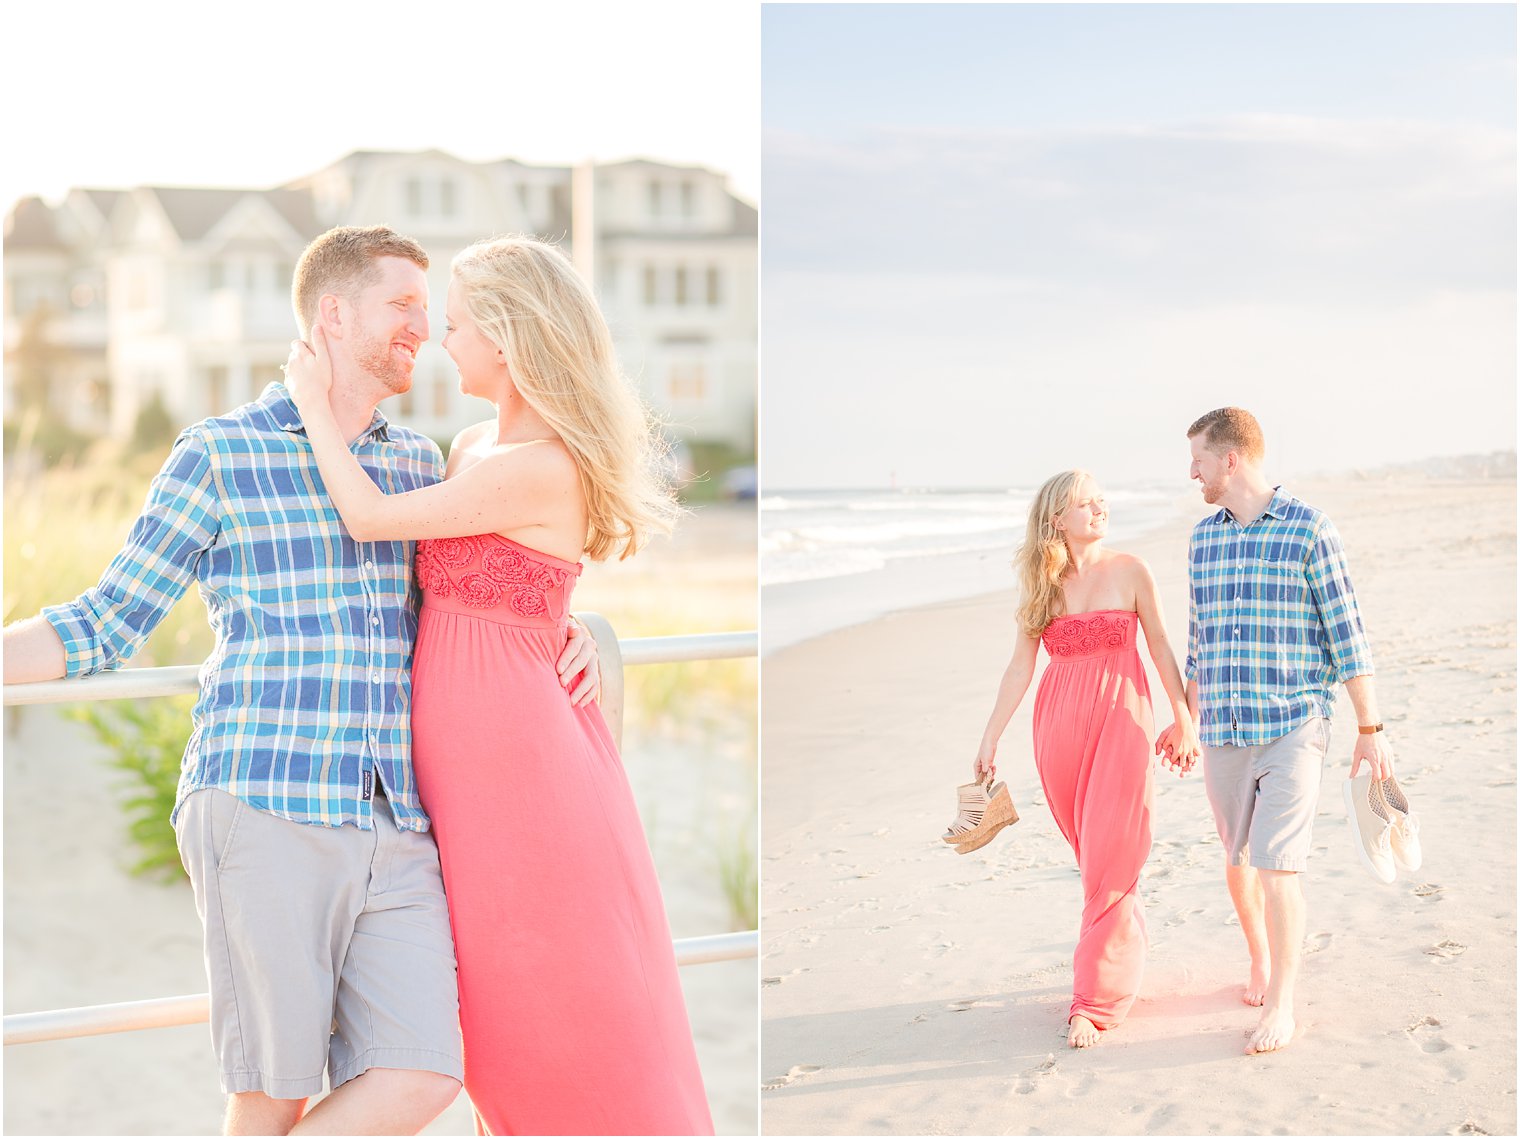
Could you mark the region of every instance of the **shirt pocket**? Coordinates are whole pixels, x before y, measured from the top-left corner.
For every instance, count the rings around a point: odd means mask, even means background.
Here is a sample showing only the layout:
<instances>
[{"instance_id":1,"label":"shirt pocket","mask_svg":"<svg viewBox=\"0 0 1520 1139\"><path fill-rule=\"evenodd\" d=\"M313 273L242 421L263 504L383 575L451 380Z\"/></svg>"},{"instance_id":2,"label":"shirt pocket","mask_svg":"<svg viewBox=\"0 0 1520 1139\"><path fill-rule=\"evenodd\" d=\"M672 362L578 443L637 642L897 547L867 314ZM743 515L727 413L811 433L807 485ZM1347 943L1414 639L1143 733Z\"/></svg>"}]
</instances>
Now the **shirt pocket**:
<instances>
[{"instance_id":1,"label":"shirt pocket","mask_svg":"<svg viewBox=\"0 0 1520 1139\"><path fill-rule=\"evenodd\" d=\"M1252 559L1245 564L1246 571L1255 586L1256 601L1271 606L1301 609L1307 604L1308 588L1303 564L1296 560Z\"/></svg>"}]
</instances>

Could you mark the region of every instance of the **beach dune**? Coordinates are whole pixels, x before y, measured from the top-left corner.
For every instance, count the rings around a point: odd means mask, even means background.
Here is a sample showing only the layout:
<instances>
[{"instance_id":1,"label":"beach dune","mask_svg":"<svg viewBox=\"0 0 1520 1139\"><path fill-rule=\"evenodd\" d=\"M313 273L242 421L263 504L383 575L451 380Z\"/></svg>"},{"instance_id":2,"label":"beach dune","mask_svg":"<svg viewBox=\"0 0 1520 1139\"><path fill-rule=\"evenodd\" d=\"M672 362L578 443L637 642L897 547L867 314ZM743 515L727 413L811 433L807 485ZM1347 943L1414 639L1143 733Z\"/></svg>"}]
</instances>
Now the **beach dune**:
<instances>
[{"instance_id":1,"label":"beach dune","mask_svg":"<svg viewBox=\"0 0 1520 1139\"><path fill-rule=\"evenodd\" d=\"M1064 1045L1081 892L1073 858L1042 803L1030 753L1030 694L1003 738L998 764L1023 818L981 851L961 857L941 843L1014 640L1013 591L901 612L780 651L766 659L763 702L762 1125L765 1134L1513 1134L1515 1130L1515 491L1513 478L1452 478L1407 471L1287 487L1332 515L1342 533L1376 657L1378 694L1399 776L1422 823L1423 869L1384 887L1358 863L1341 801L1356 725L1341 694L1318 807L1298 1008L1300 1035L1284 1053L1246 1057L1242 1048L1258 1013L1240 1000L1248 959L1223 881L1223 859L1200 777L1158 771L1154 847L1141 882L1151 949L1145 985L1128 1021L1085 1052ZM1122 547L1145 556L1158 577L1173 645L1186 644L1186 530L1206 509L1194 496L1169 527Z\"/></svg>"}]
</instances>

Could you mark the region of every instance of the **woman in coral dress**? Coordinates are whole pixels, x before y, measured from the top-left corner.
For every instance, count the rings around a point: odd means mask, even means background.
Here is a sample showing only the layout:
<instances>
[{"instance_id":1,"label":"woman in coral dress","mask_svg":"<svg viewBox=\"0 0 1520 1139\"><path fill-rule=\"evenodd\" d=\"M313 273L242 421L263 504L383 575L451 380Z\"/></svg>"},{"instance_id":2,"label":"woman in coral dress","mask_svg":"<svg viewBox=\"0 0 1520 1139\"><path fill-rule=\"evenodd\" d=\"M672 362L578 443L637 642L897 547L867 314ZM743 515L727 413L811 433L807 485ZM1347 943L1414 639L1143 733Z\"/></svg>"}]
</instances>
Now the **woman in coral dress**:
<instances>
[{"instance_id":1,"label":"woman in coral dress","mask_svg":"<svg viewBox=\"0 0 1520 1139\"><path fill-rule=\"evenodd\" d=\"M1071 1047L1087 1047L1123 1020L1141 987L1147 943L1137 881L1151 846L1151 765L1153 725L1148 683L1137 650L1137 630L1143 628L1149 653L1166 690L1175 720L1154 746L1179 773L1190 769L1201 751L1183 683L1166 636L1154 580L1142 559L1103 548L1109 518L1100 488L1086 471L1065 471L1044 483L1031 506L1025 542L1015 560L1021 578L1020 635L973 765L977 776L994 770L997 743L1028 688L1042 642L1051 658L1038 687L1033 715L1034 755L1045 798L1057 825L1076 855L1085 899L1073 963L1073 996L1067 1017Z\"/></svg>"},{"instance_id":2,"label":"woman in coral dress","mask_svg":"<svg viewBox=\"0 0 1520 1139\"><path fill-rule=\"evenodd\" d=\"M443 483L408 494L383 495L354 461L327 405L328 368L320 325L312 352L297 344L286 370L325 482L355 539L418 538L417 575L424 595L413 666L413 754L420 792L438 843L456 946L467 1089L481 1134L712 1134L712 1127L655 870L614 742L595 703L567 698L556 665L565 646L571 594L584 556L630 555L652 532L667 531L677 509L654 469L648 419L616 366L609 332L589 291L561 253L531 239L503 239L466 248L454 261L443 345L458 366L462 391L491 400L498 414L455 438ZM344 325L338 308L333 333L375 338L384 360L387 331Z\"/></svg>"}]
</instances>

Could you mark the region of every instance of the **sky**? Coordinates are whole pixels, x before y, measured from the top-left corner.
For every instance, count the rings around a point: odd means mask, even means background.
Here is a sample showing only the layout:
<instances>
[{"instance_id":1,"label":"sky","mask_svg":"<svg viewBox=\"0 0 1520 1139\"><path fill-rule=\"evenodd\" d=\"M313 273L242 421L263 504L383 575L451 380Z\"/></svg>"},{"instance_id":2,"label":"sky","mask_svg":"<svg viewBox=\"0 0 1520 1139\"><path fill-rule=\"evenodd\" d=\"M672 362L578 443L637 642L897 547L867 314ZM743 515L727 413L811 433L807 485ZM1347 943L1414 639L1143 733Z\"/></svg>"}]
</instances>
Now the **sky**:
<instances>
[{"instance_id":1,"label":"sky","mask_svg":"<svg viewBox=\"0 0 1520 1139\"><path fill-rule=\"evenodd\" d=\"M1203 411L1232 403L1255 410L1267 434L1269 474L1317 473L1515 447L1515 9L1507 5L1206 5L768 6L762 14L762 476L766 489L900 485L949 487L1029 484L1065 467L1086 466L1106 481L1186 479L1186 426Z\"/></svg>"},{"instance_id":2,"label":"sky","mask_svg":"<svg viewBox=\"0 0 1520 1139\"><path fill-rule=\"evenodd\" d=\"M269 187L311 173L355 149L444 150L473 162L508 157L545 165L642 157L710 167L731 175L731 188L751 203L758 201L758 7L729 0L616 5L569 0L540 4L494 4L441 0L428 4L274 1L228 6L168 0L129 5L88 0L63 6L30 2L7 5L0 59L0 97L6 106L7 161L0 164L2 208L31 193L55 202L74 186L124 187L142 184Z\"/></svg>"}]
</instances>

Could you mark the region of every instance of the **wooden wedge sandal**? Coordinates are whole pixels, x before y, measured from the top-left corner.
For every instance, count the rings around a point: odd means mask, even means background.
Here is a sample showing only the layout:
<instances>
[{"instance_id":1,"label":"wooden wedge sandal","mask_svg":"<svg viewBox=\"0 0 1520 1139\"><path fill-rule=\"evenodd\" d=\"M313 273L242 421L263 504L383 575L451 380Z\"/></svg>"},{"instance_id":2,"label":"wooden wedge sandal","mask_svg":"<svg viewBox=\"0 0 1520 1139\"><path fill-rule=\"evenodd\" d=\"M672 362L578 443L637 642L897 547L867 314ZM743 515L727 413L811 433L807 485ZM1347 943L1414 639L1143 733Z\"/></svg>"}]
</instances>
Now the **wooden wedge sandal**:
<instances>
[{"instance_id":1,"label":"wooden wedge sandal","mask_svg":"<svg viewBox=\"0 0 1520 1139\"><path fill-rule=\"evenodd\" d=\"M942 837L942 841L955 846L958 853L964 854L977 849L991 841L1001 829L1019 820L1005 782L993 783L989 772L982 780L958 787L959 815Z\"/></svg>"}]
</instances>

